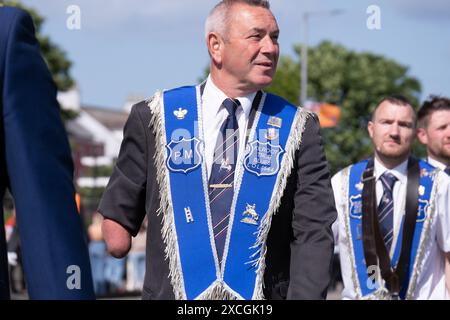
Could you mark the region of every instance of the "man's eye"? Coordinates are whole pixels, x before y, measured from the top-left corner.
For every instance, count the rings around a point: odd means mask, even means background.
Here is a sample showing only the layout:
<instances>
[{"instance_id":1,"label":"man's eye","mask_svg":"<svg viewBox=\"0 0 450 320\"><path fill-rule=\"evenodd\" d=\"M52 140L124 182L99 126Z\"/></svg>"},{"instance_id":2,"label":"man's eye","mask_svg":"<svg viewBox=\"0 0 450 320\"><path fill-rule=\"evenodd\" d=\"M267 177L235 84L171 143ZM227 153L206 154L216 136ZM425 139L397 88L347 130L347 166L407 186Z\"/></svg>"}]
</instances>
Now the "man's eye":
<instances>
[{"instance_id":1,"label":"man's eye","mask_svg":"<svg viewBox=\"0 0 450 320\"><path fill-rule=\"evenodd\" d=\"M413 126L413 124L411 123L399 123L399 126L407 128L412 128Z\"/></svg>"}]
</instances>

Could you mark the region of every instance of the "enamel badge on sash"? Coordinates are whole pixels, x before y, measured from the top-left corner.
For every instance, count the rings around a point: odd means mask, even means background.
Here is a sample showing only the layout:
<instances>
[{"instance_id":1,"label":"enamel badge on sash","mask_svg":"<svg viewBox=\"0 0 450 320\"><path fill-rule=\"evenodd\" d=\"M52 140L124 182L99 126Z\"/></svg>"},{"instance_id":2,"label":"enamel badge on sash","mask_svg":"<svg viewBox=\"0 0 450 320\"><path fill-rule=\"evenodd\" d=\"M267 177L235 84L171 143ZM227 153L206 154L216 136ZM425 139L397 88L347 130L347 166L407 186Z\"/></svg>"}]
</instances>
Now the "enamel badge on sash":
<instances>
[{"instance_id":1,"label":"enamel badge on sash","mask_svg":"<svg viewBox=\"0 0 450 320\"><path fill-rule=\"evenodd\" d=\"M284 152L283 148L278 144L272 144L269 142L264 143L256 140L248 144L248 152L244 160L244 166L246 170L258 176L269 176L276 175L280 168L280 161L281 157Z\"/></svg>"},{"instance_id":2,"label":"enamel badge on sash","mask_svg":"<svg viewBox=\"0 0 450 320\"><path fill-rule=\"evenodd\" d=\"M278 129L272 127L267 129L267 132L265 136L266 139L271 141L273 140L277 140L279 137Z\"/></svg>"},{"instance_id":3,"label":"enamel badge on sash","mask_svg":"<svg viewBox=\"0 0 450 320\"><path fill-rule=\"evenodd\" d=\"M422 168L424 169L421 169L420 174L421 177L428 177L430 174L426 168Z\"/></svg>"},{"instance_id":4,"label":"enamel badge on sash","mask_svg":"<svg viewBox=\"0 0 450 320\"><path fill-rule=\"evenodd\" d=\"M426 217L427 217L427 213L429 209L429 201L427 200L419 199L419 204L418 213L417 217L416 222L421 222L425 221Z\"/></svg>"},{"instance_id":5,"label":"enamel badge on sash","mask_svg":"<svg viewBox=\"0 0 450 320\"><path fill-rule=\"evenodd\" d=\"M358 196L351 196L350 199L350 206L349 213L351 218L362 219L362 199L361 195L356 195Z\"/></svg>"},{"instance_id":6,"label":"enamel badge on sash","mask_svg":"<svg viewBox=\"0 0 450 320\"><path fill-rule=\"evenodd\" d=\"M420 196L423 196L425 193L425 187L423 186L419 186L418 191Z\"/></svg>"},{"instance_id":7,"label":"enamel badge on sash","mask_svg":"<svg viewBox=\"0 0 450 320\"><path fill-rule=\"evenodd\" d=\"M282 126L282 119L278 117L272 116L271 116L268 121L267 124L274 127L279 128L283 127Z\"/></svg>"},{"instance_id":8,"label":"enamel badge on sash","mask_svg":"<svg viewBox=\"0 0 450 320\"><path fill-rule=\"evenodd\" d=\"M359 183L355 185L355 187L358 191L362 191L364 186L362 182L359 182Z\"/></svg>"}]
</instances>

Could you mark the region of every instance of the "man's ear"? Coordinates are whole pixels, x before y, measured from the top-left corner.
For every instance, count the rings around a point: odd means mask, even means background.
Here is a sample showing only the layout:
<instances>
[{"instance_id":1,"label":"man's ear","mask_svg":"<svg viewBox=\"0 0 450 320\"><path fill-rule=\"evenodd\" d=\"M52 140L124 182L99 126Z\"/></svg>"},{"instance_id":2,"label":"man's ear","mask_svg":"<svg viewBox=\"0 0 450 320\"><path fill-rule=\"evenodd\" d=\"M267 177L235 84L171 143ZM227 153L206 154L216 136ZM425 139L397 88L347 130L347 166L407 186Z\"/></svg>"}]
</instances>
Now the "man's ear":
<instances>
[{"instance_id":1,"label":"man's ear","mask_svg":"<svg viewBox=\"0 0 450 320\"><path fill-rule=\"evenodd\" d=\"M427 145L428 143L428 137L425 129L423 128L418 128L417 131L417 137L422 144Z\"/></svg>"},{"instance_id":2,"label":"man's ear","mask_svg":"<svg viewBox=\"0 0 450 320\"><path fill-rule=\"evenodd\" d=\"M372 121L369 121L368 124L367 128L370 138L373 139L373 125L374 125Z\"/></svg>"},{"instance_id":3,"label":"man's ear","mask_svg":"<svg viewBox=\"0 0 450 320\"><path fill-rule=\"evenodd\" d=\"M214 32L210 32L207 37L207 47L210 55L214 62L215 63L219 65L222 63L222 55L223 41L221 37L216 33Z\"/></svg>"}]
</instances>

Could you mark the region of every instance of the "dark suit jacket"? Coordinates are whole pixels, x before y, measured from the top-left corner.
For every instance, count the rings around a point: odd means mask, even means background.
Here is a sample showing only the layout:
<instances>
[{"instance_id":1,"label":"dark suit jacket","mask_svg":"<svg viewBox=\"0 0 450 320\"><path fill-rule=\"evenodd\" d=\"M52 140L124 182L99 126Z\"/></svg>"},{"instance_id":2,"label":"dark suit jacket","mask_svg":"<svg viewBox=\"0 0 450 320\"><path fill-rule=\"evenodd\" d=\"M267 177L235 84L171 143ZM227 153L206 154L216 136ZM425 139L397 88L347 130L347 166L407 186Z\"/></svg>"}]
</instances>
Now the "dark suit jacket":
<instances>
[{"instance_id":1,"label":"dark suit jacket","mask_svg":"<svg viewBox=\"0 0 450 320\"><path fill-rule=\"evenodd\" d=\"M328 166L325 157L317 117L311 117L307 122L302 144L297 153L297 161L290 177L279 209L273 219L267 242L267 251L265 277L265 297L269 299L325 299L330 278L333 250L333 239L331 226L336 218L336 214ZM159 204L159 188L156 178L156 171L153 159L155 151L155 137L149 124L151 119L151 113L147 103L143 102L133 107L124 131L124 138L117 164L100 204L99 210L104 216L122 224L132 235L136 235L144 216L148 213L147 265L143 295L143 299L173 299L174 295L170 281L168 262L165 258L164 245L161 234L161 217L156 214Z\"/></svg>"},{"instance_id":2,"label":"dark suit jacket","mask_svg":"<svg viewBox=\"0 0 450 320\"><path fill-rule=\"evenodd\" d=\"M76 209L73 182L73 166L67 136L60 117L58 104L56 100L56 89L47 67L41 56L39 46L34 34L34 27L31 17L20 9L7 7L0 7L0 148L0 199L2 199L6 188L10 190L15 200L17 219L22 245L25 274L30 298L35 299L85 299L94 298L87 246L83 238L81 221ZM8 278L4 228L0 226L0 298L9 298ZM67 272L69 266L78 266L80 271L81 289L69 289L66 283L75 284L77 279L68 277L77 274L72 271ZM0 221L3 227L3 210Z\"/></svg>"}]
</instances>

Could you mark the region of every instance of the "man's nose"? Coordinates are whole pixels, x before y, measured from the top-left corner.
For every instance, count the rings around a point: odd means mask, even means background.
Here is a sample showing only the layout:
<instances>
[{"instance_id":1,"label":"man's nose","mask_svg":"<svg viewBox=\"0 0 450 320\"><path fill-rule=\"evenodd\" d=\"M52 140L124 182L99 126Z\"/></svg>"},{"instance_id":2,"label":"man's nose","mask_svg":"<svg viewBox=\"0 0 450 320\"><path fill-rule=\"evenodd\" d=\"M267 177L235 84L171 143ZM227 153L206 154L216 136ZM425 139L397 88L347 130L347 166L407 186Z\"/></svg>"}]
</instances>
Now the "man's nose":
<instances>
[{"instance_id":1,"label":"man's nose","mask_svg":"<svg viewBox=\"0 0 450 320\"><path fill-rule=\"evenodd\" d=\"M447 126L445 132L445 136L449 141L450 139L450 124L448 125Z\"/></svg>"},{"instance_id":2,"label":"man's nose","mask_svg":"<svg viewBox=\"0 0 450 320\"><path fill-rule=\"evenodd\" d=\"M279 46L277 41L273 39L268 35L262 40L262 53L268 54L277 55L279 51Z\"/></svg>"},{"instance_id":3,"label":"man's nose","mask_svg":"<svg viewBox=\"0 0 450 320\"><path fill-rule=\"evenodd\" d=\"M390 126L390 128L389 133L391 137L393 137L398 138L400 135L400 129L398 124L395 123Z\"/></svg>"}]
</instances>

